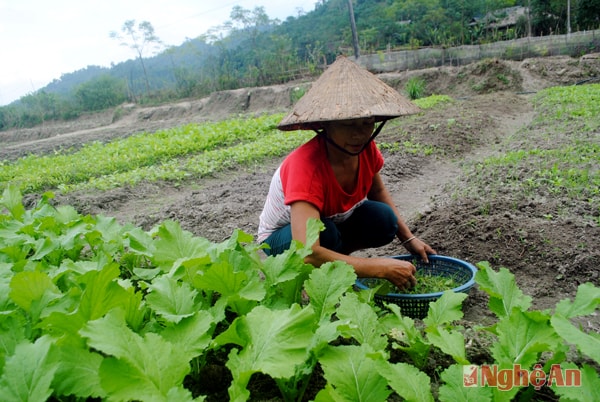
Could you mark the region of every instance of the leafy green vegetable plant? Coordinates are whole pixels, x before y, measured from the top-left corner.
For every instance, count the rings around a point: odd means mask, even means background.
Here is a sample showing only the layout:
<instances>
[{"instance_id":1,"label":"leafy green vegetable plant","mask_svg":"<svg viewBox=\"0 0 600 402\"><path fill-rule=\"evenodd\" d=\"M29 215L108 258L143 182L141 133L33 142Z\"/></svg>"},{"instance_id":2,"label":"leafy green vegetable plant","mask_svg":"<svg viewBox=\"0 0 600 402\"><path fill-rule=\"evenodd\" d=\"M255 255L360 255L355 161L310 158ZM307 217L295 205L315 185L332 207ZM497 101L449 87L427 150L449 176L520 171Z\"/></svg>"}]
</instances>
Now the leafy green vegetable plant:
<instances>
[{"instance_id":1,"label":"leafy green vegetable plant","mask_svg":"<svg viewBox=\"0 0 600 402\"><path fill-rule=\"evenodd\" d=\"M200 401L205 397L187 386L190 380L202 381L201 370L218 355L223 357L222 366L232 374L228 390L230 400L250 400L253 374L260 373L273 379L284 401L305 400L307 387L320 367L325 384L314 396L315 401L344 400L386 401L392 394L409 401L458 400L510 400L521 391L518 387L506 391L493 387L463 387L463 366L471 363L465 329L458 325L465 294L448 291L430 307L427 317L421 321L405 317L399 307L390 303L385 310L373 304L373 290L354 291L356 276L352 267L342 262L328 263L317 269L303 262L323 226L320 221L309 221L307 245L295 242L287 253L262 258L252 236L236 230L226 242L214 243L183 230L175 221L165 221L148 231L129 225L119 225L113 218L80 215L70 207L53 207L49 192L31 209L24 208L18 186L7 186L0 199L0 383L2 401L45 401L51 398L81 400ZM585 332L571 321L596 312L600 304L600 290L591 284L582 284L574 300L559 301L554 312L530 310L531 300L516 287L513 275L503 267L497 272L480 262L476 282L490 296L489 308L498 317L495 324L481 329L497 339L488 351L493 363L503 368L518 364L527 370L540 363L546 371L557 365L581 372L581 387L571 388L550 384L555 393L568 400L596 400L600 383L594 366L568 361L570 347L599 364L598 334ZM454 362L441 365L433 376L429 367L430 357L448 356ZM532 388L521 390L523 398Z\"/></svg>"},{"instance_id":2,"label":"leafy green vegetable plant","mask_svg":"<svg viewBox=\"0 0 600 402\"><path fill-rule=\"evenodd\" d=\"M281 114L242 119L232 119L214 123L191 124L150 133L140 133L127 138L106 143L96 142L84 145L80 150L44 156L28 156L11 163L0 163L0 189L9 183L18 184L23 192L43 191L58 188L64 192L88 188L108 189L127 184L135 184L143 180L179 180L191 175L204 176L240 163L245 164L260 161L267 157L283 154L307 139L310 133L298 132L282 135L278 133L273 134L276 123L282 118Z\"/></svg>"},{"instance_id":3,"label":"leafy green vegetable plant","mask_svg":"<svg viewBox=\"0 0 600 402\"><path fill-rule=\"evenodd\" d=\"M498 318L498 322L486 329L496 335L496 341L490 349L495 364L502 368L510 369L517 365L530 371L537 364L543 364L543 373L549 373L553 364L564 368L577 368L586 380L581 382L580 386L567 387L559 386L555 383L548 384L554 392L568 400L594 400L598 395L600 380L595 369L586 363L579 367L568 361L567 354L570 345L600 364L599 355L595 352L598 341L597 334L587 334L576 327L567 319L594 313L600 306L600 289L589 283L580 285L574 302L564 299L558 303L554 312L546 311L530 310L531 298L523 294L515 283L514 277L505 267L495 272L486 261L477 264L479 270L475 278L479 287L489 295L489 308ZM480 398L488 400L512 400L520 390L519 386L504 390L495 387L458 389L456 373L463 368L451 366L441 375L447 382L440 389L440 400L449 400L456 398ZM523 394L531 393L534 389L531 385Z\"/></svg>"}]
</instances>

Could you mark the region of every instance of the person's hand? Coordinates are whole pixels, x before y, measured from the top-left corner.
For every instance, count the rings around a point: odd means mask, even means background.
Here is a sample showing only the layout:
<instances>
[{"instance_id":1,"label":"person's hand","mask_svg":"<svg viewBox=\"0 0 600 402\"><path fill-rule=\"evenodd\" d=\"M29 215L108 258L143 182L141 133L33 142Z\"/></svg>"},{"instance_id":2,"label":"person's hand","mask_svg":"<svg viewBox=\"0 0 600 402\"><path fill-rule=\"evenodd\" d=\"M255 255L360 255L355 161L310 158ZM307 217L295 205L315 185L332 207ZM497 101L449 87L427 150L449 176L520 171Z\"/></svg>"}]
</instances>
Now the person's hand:
<instances>
[{"instance_id":1,"label":"person's hand","mask_svg":"<svg viewBox=\"0 0 600 402\"><path fill-rule=\"evenodd\" d=\"M376 263L384 265L383 274L384 278L391 282L392 284L401 289L409 289L416 285L416 279L414 275L416 273L416 269L413 264L408 261L391 258L378 258Z\"/></svg>"},{"instance_id":2,"label":"person's hand","mask_svg":"<svg viewBox=\"0 0 600 402\"><path fill-rule=\"evenodd\" d=\"M432 254L437 254L437 252L429 245L418 238L415 238L403 245L411 254L415 255L419 255L425 263L429 263L427 255Z\"/></svg>"}]
</instances>

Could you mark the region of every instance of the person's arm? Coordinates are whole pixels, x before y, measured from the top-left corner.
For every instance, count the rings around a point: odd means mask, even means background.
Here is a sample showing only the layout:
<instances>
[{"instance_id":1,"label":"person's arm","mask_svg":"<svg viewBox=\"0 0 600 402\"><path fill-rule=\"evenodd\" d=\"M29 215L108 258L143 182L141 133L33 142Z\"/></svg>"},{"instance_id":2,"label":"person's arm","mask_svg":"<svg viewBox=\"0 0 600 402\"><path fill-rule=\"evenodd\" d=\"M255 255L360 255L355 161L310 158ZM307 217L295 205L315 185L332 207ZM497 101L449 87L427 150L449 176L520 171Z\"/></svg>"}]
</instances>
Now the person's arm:
<instances>
[{"instance_id":1,"label":"person's arm","mask_svg":"<svg viewBox=\"0 0 600 402\"><path fill-rule=\"evenodd\" d=\"M374 176L371 189L368 195L369 199L382 202L390 206L394 212L398 219L398 229L397 236L401 243L410 253L419 255L426 262L428 262L427 254L436 254L436 251L427 244L413 235L411 231L404 221L396 206L379 173Z\"/></svg>"},{"instance_id":2,"label":"person's arm","mask_svg":"<svg viewBox=\"0 0 600 402\"><path fill-rule=\"evenodd\" d=\"M416 284L416 280L414 276L415 268L410 262L391 258L366 258L350 256L339 253L321 246L318 240L313 247L313 253L305 258L305 262L318 267L324 263L339 260L343 261L353 266L358 277L362 277L383 278L388 280L396 286L400 288L411 287ZM308 202L298 201L291 204L291 221L292 235L293 239L306 243L306 227L307 221L311 218L320 219L320 214L317 208Z\"/></svg>"}]
</instances>

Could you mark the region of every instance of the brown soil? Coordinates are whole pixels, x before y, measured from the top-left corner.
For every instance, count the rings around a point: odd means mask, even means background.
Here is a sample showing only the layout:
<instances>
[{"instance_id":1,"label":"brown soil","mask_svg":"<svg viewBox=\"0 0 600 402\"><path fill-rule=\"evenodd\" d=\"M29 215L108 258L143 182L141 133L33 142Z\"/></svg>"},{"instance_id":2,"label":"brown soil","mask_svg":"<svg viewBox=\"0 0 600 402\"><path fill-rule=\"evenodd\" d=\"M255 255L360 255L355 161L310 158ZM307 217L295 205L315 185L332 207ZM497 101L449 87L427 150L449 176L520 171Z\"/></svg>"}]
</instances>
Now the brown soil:
<instances>
[{"instance_id":1,"label":"brown soil","mask_svg":"<svg viewBox=\"0 0 600 402\"><path fill-rule=\"evenodd\" d=\"M426 79L426 94L448 94L457 100L453 103L390 124L380 136L380 141L389 142L412 138L418 143L431 145L438 151L434 157L411 156L406 153L385 153L384 178L405 218L416 234L431 244L438 252L473 262L490 261L494 268L505 267L515 274L518 285L533 298L535 309L552 308L562 298L573 297L579 284L590 281L599 286L598 269L600 265L600 230L584 219L585 213L559 214L561 206L570 205L569 211L577 211L569 198L526 200L518 194L503 193L490 197L452 197L465 179L464 166L498 152L503 139L529 125L536 115L530 100L536 91L556 85L572 85L588 80L599 80L600 66L598 59L580 60L567 57L552 57L514 62L488 60L464 67L448 67L380 75L383 79L402 91L409 77L418 76ZM179 221L184 229L213 241L223 241L237 228L254 234L273 171L281 158L251 168L230 170L213 177L175 186L169 183L154 183L97 193L57 195L58 202L69 203L85 213L113 216L148 229L167 218ZM144 131L153 131L192 122L220 119L235 114L259 113L289 110L290 92L296 86L311 84L304 82L274 87L246 89L217 93L208 98L149 108L128 105L66 124L51 123L31 129L0 133L0 160L11 160L30 153L43 154L62 148L75 148L88 141L106 141ZM479 323L489 320L486 295L474 288L464 306L465 321ZM394 255L406 253L397 243L384 248L365 251L363 255ZM600 331L599 320L595 317L582 324L589 330ZM543 219L548 213L561 218Z\"/></svg>"}]
</instances>

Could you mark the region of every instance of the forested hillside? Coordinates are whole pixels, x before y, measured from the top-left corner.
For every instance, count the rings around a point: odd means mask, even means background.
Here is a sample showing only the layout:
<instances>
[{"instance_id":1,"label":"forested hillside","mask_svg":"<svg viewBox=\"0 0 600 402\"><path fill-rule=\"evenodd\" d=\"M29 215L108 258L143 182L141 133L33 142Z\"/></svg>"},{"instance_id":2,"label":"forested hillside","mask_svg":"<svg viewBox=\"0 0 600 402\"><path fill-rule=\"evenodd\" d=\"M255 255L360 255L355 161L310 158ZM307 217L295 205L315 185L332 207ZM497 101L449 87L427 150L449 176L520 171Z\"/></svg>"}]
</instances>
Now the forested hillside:
<instances>
[{"instance_id":1,"label":"forested hillside","mask_svg":"<svg viewBox=\"0 0 600 402\"><path fill-rule=\"evenodd\" d=\"M570 0L570 21L567 17L567 2L560 0L351 0L356 29L356 37L351 30L349 0L322 0L309 12L289 17L284 21L271 19L261 6L249 10L238 6L232 8L229 21L177 46L163 47L155 54L136 53L142 43L131 43L132 59L108 68L90 66L78 71L66 73L45 87L7 106L0 107L0 130L18 127L29 127L48 120L73 118L85 112L102 110L126 102L159 103L176 99L205 96L215 91L245 87L270 85L318 75L323 67L339 54L354 55L357 48L361 55L395 49L414 49L427 46L446 47L485 43L522 37L564 33L600 27L600 0ZM147 42L157 45L162 42L154 34L152 21L126 21L122 29L136 31Z\"/></svg>"}]
</instances>

